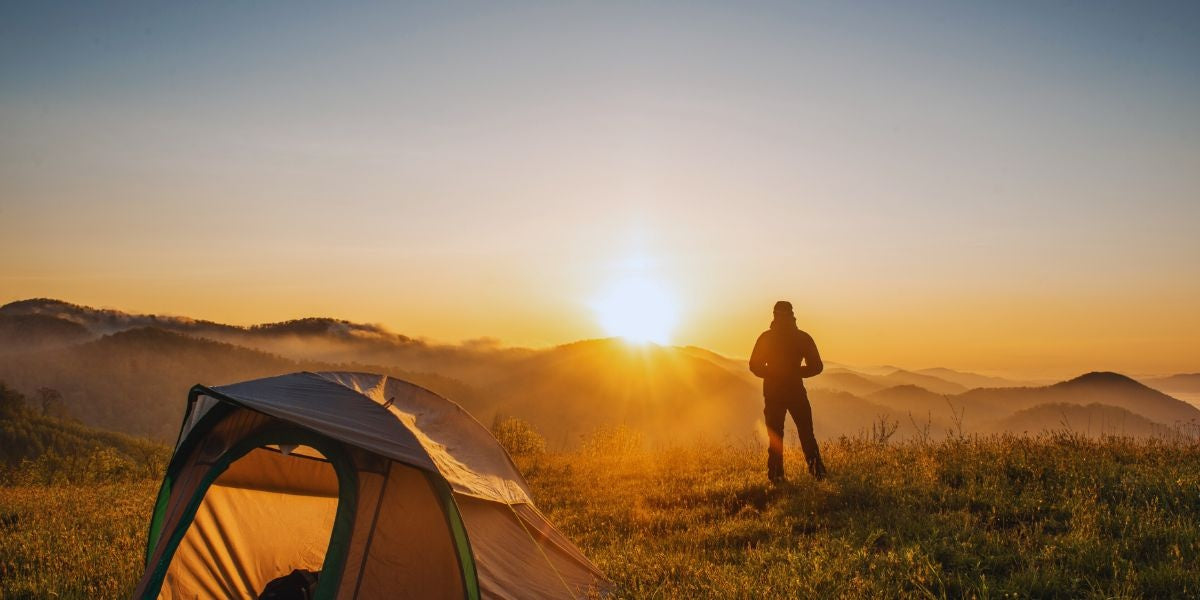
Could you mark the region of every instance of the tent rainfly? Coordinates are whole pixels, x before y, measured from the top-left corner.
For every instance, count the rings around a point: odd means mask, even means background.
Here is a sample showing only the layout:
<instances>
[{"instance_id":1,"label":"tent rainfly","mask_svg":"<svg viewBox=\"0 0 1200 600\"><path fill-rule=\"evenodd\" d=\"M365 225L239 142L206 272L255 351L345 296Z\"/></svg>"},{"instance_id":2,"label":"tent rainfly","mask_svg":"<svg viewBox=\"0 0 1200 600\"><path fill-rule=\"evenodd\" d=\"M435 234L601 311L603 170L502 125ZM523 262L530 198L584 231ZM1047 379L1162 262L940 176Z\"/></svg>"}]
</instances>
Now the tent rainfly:
<instances>
[{"instance_id":1,"label":"tent rainfly","mask_svg":"<svg viewBox=\"0 0 1200 600\"><path fill-rule=\"evenodd\" d=\"M495 438L460 406L420 387L388 376L345 372L303 372L211 388L196 385L191 391L182 429L151 517L145 571L134 598L256 598L270 582L298 570L319 572L314 598L504 598L585 598L603 594L607 584L599 570L538 511L520 474Z\"/></svg>"}]
</instances>

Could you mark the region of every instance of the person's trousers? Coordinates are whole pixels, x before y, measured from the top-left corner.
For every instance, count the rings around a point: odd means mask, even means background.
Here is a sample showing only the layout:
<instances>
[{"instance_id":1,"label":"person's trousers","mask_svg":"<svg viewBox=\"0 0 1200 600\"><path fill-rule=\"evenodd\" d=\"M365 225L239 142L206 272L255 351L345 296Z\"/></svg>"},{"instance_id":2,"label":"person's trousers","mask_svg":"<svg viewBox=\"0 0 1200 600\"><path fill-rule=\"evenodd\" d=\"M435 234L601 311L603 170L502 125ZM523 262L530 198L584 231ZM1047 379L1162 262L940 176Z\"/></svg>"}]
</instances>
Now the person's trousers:
<instances>
[{"instance_id":1,"label":"person's trousers","mask_svg":"<svg viewBox=\"0 0 1200 600\"><path fill-rule=\"evenodd\" d=\"M813 430L811 407L805 390L801 389L782 394L766 395L764 413L769 437L768 458L768 477L772 480L783 478L783 434L786 415L790 413L797 429L810 474L819 478L824 476L825 469L820 456L819 449Z\"/></svg>"}]
</instances>

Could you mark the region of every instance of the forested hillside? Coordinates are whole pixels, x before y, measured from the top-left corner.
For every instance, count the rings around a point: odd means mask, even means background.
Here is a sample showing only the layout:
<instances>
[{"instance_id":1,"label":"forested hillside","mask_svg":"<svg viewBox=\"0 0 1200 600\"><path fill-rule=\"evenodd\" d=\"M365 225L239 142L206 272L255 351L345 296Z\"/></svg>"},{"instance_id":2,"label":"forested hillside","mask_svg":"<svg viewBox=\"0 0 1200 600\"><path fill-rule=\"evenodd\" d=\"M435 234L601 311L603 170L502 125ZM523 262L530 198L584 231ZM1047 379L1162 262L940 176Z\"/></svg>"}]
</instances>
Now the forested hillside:
<instances>
[{"instance_id":1,"label":"forested hillside","mask_svg":"<svg viewBox=\"0 0 1200 600\"><path fill-rule=\"evenodd\" d=\"M126 480L136 480L157 476L170 454L167 446L124 434L87 427L58 411L53 414L46 414L49 404L39 406L0 381L0 483L108 482Z\"/></svg>"}]
</instances>

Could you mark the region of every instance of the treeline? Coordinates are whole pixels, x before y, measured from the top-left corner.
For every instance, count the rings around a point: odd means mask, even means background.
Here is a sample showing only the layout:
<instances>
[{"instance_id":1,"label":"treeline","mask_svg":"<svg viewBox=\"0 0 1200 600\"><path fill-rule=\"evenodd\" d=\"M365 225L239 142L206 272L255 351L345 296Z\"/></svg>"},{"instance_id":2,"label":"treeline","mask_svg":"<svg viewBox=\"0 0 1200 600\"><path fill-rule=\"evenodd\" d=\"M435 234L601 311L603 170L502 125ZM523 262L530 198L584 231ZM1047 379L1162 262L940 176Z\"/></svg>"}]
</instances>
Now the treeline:
<instances>
[{"instance_id":1,"label":"treeline","mask_svg":"<svg viewBox=\"0 0 1200 600\"><path fill-rule=\"evenodd\" d=\"M54 394L48 389L42 396L41 406L32 406L24 395L0 382L0 485L17 485L127 481L159 477L171 451L166 446L124 434L93 429L69 418L53 403Z\"/></svg>"}]
</instances>

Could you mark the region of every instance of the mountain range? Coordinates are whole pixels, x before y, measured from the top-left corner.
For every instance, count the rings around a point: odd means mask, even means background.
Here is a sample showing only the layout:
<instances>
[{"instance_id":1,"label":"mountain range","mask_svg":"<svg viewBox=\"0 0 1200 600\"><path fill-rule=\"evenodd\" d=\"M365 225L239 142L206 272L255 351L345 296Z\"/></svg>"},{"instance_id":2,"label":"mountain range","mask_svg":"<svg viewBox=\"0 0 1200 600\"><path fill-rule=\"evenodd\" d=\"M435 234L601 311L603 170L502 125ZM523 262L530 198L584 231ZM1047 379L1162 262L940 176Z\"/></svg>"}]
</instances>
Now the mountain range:
<instances>
[{"instance_id":1,"label":"mountain range","mask_svg":"<svg viewBox=\"0 0 1200 600\"><path fill-rule=\"evenodd\" d=\"M516 416L529 422L555 446L571 446L597 427L623 425L637 430L650 442L676 443L715 438L750 439L762 436L760 384L741 361L699 347L635 346L616 339L586 340L543 349L511 348L483 340L455 345L435 344L387 331L384 327L327 318L309 318L245 327L172 316L140 315L34 298L0 306L0 380L28 395L45 386L60 391L69 413L86 424L167 441L177 433L187 390L195 383L214 385L300 370L355 370L381 372L413 381L462 404L485 424L499 416ZM1159 390L1117 373L1092 373L1048 386L940 368L909 370L893 367L856 368L831 362L825 372L809 381L816 431L823 438L869 432L879 422L895 423L898 437L955 431L966 433L1032 433L1065 429L1091 435L1177 435L1200 422L1200 410ZM1146 381L1157 386L1189 386L1197 374Z\"/></svg>"}]
</instances>

